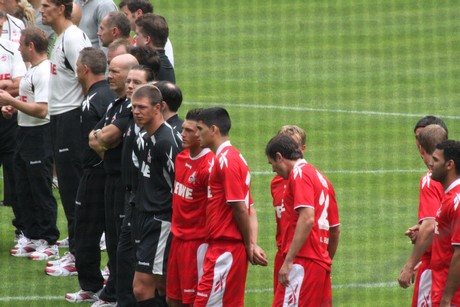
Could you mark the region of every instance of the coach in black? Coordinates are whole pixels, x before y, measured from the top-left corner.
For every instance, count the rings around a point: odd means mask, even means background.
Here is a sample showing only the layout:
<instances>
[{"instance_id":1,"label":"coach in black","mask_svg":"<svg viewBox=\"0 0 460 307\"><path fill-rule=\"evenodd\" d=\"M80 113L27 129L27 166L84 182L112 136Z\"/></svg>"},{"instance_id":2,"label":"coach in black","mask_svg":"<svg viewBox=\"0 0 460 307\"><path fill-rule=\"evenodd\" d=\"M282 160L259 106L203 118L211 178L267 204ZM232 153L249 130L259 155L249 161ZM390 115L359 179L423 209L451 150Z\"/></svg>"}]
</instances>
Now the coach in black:
<instances>
[{"instance_id":1,"label":"coach in black","mask_svg":"<svg viewBox=\"0 0 460 307\"><path fill-rule=\"evenodd\" d=\"M117 272L116 268L117 258L117 247L120 231L124 216L124 199L125 191L123 187L121 175L121 155L122 149L123 133L127 128L131 111L131 102L126 96L126 88L125 83L129 70L138 63L135 57L129 54L124 54L113 58L109 65L109 80L110 88L116 93L117 97L109 106L103 119L99 122L89 136L89 143L92 148L97 151L105 151L104 156L104 165L107 175L105 187L105 208L106 230L106 241L109 260L110 275L107 284L99 296L100 300L115 303L116 301L116 292Z\"/></svg>"},{"instance_id":2,"label":"coach in black","mask_svg":"<svg viewBox=\"0 0 460 307\"><path fill-rule=\"evenodd\" d=\"M81 124L82 136L85 141L83 151L83 173L77 194L76 203L75 238L75 246L76 266L78 273L78 278L81 290L75 293L66 293L66 300L70 302L83 302L94 301L96 293L103 288L103 279L100 269L100 262L101 258L99 240L105 228L104 190L106 177L102 159L103 153L97 153L89 147L88 136L90 132L103 117L108 106L115 98L115 94L110 88L105 78L105 74L107 66L105 54L102 50L91 47L87 47L82 50L77 61L77 76L86 97L82 104L82 119Z\"/></svg>"},{"instance_id":3,"label":"coach in black","mask_svg":"<svg viewBox=\"0 0 460 307\"><path fill-rule=\"evenodd\" d=\"M175 174L175 167L174 162L177 155L182 149L181 141L172 127L164 121L161 111L162 95L157 87L150 85L143 85L136 90L132 96L132 107L134 119L146 131L145 142L140 150L137 158L139 169L139 178L135 201L136 210L133 211L132 224L133 235L137 244L136 255L137 260L133 286L135 296L138 302L138 306L167 306L165 298L166 272L167 262L171 238L172 191Z\"/></svg>"}]
</instances>

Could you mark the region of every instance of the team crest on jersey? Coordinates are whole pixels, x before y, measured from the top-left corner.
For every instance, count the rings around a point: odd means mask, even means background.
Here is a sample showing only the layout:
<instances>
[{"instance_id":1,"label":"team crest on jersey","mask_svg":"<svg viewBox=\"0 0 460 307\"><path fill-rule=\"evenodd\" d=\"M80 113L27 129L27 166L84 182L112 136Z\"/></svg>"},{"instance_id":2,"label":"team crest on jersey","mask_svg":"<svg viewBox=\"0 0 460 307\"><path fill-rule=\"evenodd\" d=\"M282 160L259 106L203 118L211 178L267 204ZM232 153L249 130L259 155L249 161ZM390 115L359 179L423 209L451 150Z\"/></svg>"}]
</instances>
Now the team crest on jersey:
<instances>
[{"instance_id":1,"label":"team crest on jersey","mask_svg":"<svg viewBox=\"0 0 460 307\"><path fill-rule=\"evenodd\" d=\"M3 55L0 57L0 61L4 62L8 60L8 59L7 55Z\"/></svg>"},{"instance_id":2,"label":"team crest on jersey","mask_svg":"<svg viewBox=\"0 0 460 307\"><path fill-rule=\"evenodd\" d=\"M191 176L188 178L188 182L192 184L195 184L196 182L196 172L197 171L193 172Z\"/></svg>"}]
</instances>

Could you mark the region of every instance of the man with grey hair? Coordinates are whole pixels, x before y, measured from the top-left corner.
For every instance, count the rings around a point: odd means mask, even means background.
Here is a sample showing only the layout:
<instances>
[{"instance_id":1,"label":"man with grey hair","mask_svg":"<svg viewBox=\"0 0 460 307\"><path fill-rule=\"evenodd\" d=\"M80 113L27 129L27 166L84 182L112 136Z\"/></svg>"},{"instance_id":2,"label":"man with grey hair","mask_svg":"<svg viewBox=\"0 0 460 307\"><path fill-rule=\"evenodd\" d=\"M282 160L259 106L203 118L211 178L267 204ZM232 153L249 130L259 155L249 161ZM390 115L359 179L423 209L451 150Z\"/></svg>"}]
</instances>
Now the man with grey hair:
<instances>
[{"instance_id":1,"label":"man with grey hair","mask_svg":"<svg viewBox=\"0 0 460 307\"><path fill-rule=\"evenodd\" d=\"M130 39L130 26L128 18L124 14L120 12L109 12L103 19L99 27L97 34L101 42L103 47L107 47L114 41L119 38L126 39Z\"/></svg>"},{"instance_id":2,"label":"man with grey hair","mask_svg":"<svg viewBox=\"0 0 460 307\"><path fill-rule=\"evenodd\" d=\"M98 48L88 47L82 50L77 61L77 76L86 97L82 104L82 126L81 133L84 140L83 172L78 191L76 205L75 239L76 251L76 267L78 271L78 278L81 290L74 293L67 293L65 297L67 301L76 303L96 301L96 294L103 288L104 280L101 274L100 265L101 258L99 240L105 228L105 219L104 196L106 174L103 165L102 157L89 147L88 140L89 133L102 118L108 106L115 98L115 94L110 88L105 76L107 66L104 52Z\"/></svg>"}]
</instances>

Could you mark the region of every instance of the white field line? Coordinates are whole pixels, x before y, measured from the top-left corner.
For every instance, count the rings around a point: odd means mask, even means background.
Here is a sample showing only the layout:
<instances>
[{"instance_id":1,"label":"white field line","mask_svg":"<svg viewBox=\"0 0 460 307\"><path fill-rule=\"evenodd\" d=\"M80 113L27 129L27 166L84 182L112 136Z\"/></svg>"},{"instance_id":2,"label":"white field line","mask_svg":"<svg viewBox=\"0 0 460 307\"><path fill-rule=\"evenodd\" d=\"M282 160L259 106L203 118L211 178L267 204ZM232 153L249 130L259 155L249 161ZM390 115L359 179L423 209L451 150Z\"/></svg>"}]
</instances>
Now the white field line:
<instances>
[{"instance_id":1,"label":"white field line","mask_svg":"<svg viewBox=\"0 0 460 307\"><path fill-rule=\"evenodd\" d=\"M398 285L397 282L383 282L381 283L361 283L342 285L333 285L332 287L333 289L354 288L381 288L394 287ZM64 296L18 296L16 297L0 297L0 301L22 301L43 300L65 300ZM248 289L244 292L249 293L269 293L273 292L273 288L266 288L264 289Z\"/></svg>"},{"instance_id":2,"label":"white field line","mask_svg":"<svg viewBox=\"0 0 460 307\"><path fill-rule=\"evenodd\" d=\"M395 169L397 170L328 170L322 171L322 173L327 174L377 174L398 173L422 173L426 172L426 169L408 170L399 170ZM275 175L275 173L270 171L251 171L251 175Z\"/></svg>"},{"instance_id":3,"label":"white field line","mask_svg":"<svg viewBox=\"0 0 460 307\"><path fill-rule=\"evenodd\" d=\"M416 114L389 112L384 112L360 110L329 109L323 108L292 107L286 106L263 105L241 104L236 104L216 102L184 102L185 105L196 105L232 107L236 107L256 109L274 109L283 110L300 111L313 112L336 113L356 114L367 115L387 116L404 117L411 117L420 118L425 116L428 114ZM440 115L432 114L442 118L443 119L460 119L460 116L444 115Z\"/></svg>"}]
</instances>

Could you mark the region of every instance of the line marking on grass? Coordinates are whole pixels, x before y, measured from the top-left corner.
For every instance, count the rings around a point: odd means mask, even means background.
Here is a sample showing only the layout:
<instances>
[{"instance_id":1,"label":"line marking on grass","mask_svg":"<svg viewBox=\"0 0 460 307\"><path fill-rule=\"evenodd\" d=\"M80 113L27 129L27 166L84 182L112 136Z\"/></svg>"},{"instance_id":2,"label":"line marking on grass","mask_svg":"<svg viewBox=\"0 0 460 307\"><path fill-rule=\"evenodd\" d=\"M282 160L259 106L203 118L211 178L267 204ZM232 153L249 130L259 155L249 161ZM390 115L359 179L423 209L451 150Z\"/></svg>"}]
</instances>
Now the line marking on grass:
<instances>
[{"instance_id":1,"label":"line marking on grass","mask_svg":"<svg viewBox=\"0 0 460 307\"><path fill-rule=\"evenodd\" d=\"M357 283L341 285L333 285L332 287L333 289L356 288L379 288L394 287L399 284L396 282L382 282L380 283ZM0 297L0 301L23 301L44 300L65 300L64 296L18 296L16 297ZM269 293L273 292L273 288L266 288L264 289L248 289L244 291L247 293Z\"/></svg>"},{"instance_id":2,"label":"line marking on grass","mask_svg":"<svg viewBox=\"0 0 460 307\"><path fill-rule=\"evenodd\" d=\"M257 109L276 109L281 110L304 111L314 112L337 113L355 114L368 115L387 116L404 117L413 117L420 118L425 116L428 114L412 114L406 113L388 112L368 111L336 109L317 108L297 107L267 105L236 104L218 102L184 102L184 104L197 105L221 106L232 107L237 107ZM444 119L460 119L460 116L444 115L438 114L438 116Z\"/></svg>"},{"instance_id":3,"label":"line marking on grass","mask_svg":"<svg viewBox=\"0 0 460 307\"><path fill-rule=\"evenodd\" d=\"M398 173L426 173L426 169L410 170L399 170L395 169L397 170L328 170L322 171L322 173L327 174L377 174ZM251 171L251 175L275 175L275 173L271 171Z\"/></svg>"}]
</instances>

